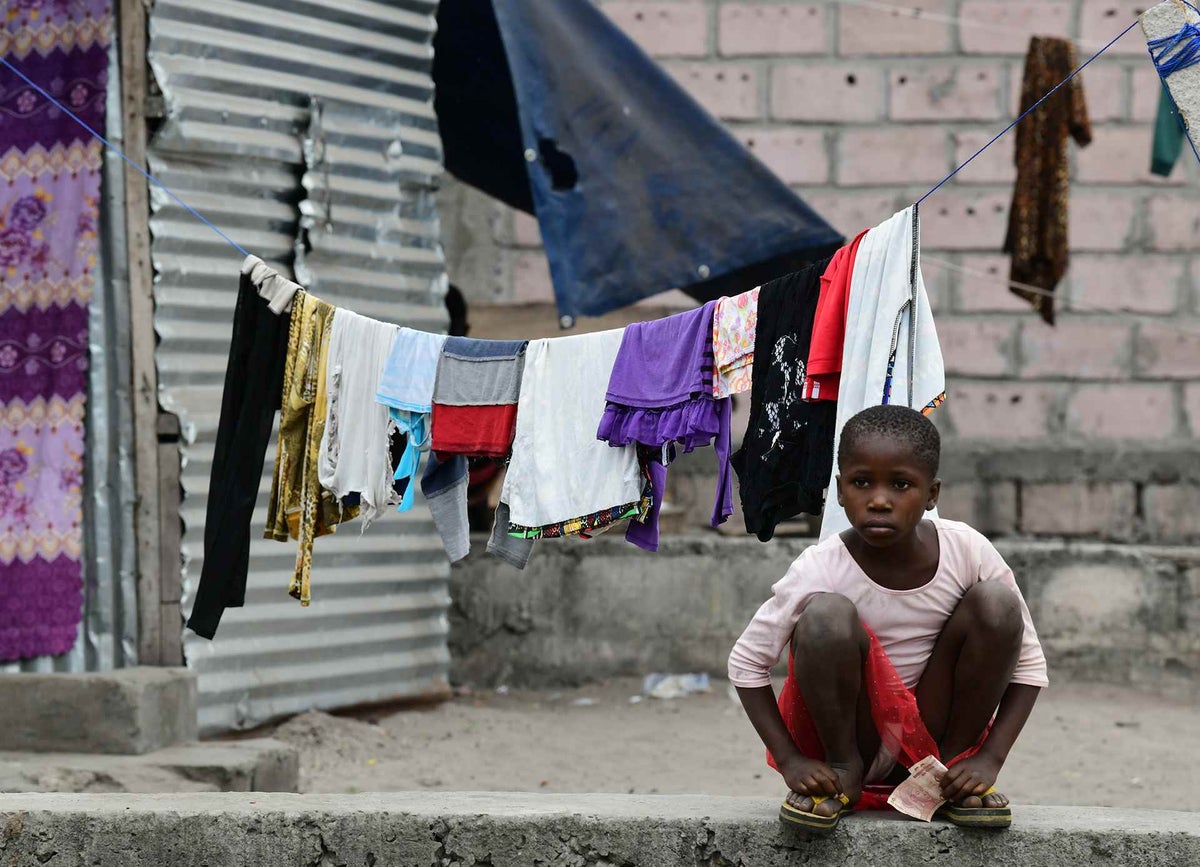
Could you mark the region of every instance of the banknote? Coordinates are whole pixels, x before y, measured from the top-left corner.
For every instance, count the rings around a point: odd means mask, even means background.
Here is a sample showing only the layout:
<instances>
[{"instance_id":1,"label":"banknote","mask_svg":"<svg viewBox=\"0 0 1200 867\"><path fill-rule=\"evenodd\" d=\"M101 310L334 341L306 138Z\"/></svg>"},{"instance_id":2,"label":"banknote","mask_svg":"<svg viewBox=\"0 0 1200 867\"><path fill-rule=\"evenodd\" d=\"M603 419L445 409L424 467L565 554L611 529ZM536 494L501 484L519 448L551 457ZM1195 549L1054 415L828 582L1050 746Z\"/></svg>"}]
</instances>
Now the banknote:
<instances>
[{"instance_id":1,"label":"banknote","mask_svg":"<svg viewBox=\"0 0 1200 867\"><path fill-rule=\"evenodd\" d=\"M888 798L888 803L902 813L924 821L930 821L934 813L945 801L941 792L940 776L948 769L934 756L928 756L910 767L910 777L898 786Z\"/></svg>"}]
</instances>

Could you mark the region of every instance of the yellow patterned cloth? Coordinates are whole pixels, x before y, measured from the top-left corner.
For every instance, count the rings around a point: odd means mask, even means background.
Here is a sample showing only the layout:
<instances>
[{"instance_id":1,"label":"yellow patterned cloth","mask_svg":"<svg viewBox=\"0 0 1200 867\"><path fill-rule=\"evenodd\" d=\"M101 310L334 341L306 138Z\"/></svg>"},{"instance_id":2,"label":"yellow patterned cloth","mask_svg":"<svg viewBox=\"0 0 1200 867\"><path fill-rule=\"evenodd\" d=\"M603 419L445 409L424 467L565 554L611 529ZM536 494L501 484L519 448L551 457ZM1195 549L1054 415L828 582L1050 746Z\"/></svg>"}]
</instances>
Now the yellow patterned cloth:
<instances>
[{"instance_id":1,"label":"yellow patterned cloth","mask_svg":"<svg viewBox=\"0 0 1200 867\"><path fill-rule=\"evenodd\" d=\"M321 488L318 481L318 462L319 448L326 422L326 376L329 338L335 311L334 307L307 293L298 291L293 302L282 393L278 446L265 537L281 541L296 539L299 543L295 571L288 592L306 606L310 603L310 579L313 539L334 532L337 524L358 516L358 507L344 507L333 494Z\"/></svg>"}]
</instances>

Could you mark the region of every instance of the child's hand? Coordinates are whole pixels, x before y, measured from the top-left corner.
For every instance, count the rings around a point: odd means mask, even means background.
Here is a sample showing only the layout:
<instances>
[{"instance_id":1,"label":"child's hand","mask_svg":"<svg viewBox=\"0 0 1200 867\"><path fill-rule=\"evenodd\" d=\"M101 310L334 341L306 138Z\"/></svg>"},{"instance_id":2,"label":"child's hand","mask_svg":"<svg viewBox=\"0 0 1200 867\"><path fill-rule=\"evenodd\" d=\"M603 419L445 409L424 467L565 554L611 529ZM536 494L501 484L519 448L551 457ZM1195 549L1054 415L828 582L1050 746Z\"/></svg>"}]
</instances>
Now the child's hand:
<instances>
[{"instance_id":1,"label":"child's hand","mask_svg":"<svg viewBox=\"0 0 1200 867\"><path fill-rule=\"evenodd\" d=\"M779 764L779 768L785 782L792 791L809 796L820 795L835 796L842 793L842 787L836 771L824 762L808 758L798 753L794 757Z\"/></svg>"},{"instance_id":2,"label":"child's hand","mask_svg":"<svg viewBox=\"0 0 1200 867\"><path fill-rule=\"evenodd\" d=\"M941 779L942 795L951 802L958 802L973 795L980 796L995 783L1002 765L1001 761L990 755L981 751L957 763L948 769Z\"/></svg>"}]
</instances>

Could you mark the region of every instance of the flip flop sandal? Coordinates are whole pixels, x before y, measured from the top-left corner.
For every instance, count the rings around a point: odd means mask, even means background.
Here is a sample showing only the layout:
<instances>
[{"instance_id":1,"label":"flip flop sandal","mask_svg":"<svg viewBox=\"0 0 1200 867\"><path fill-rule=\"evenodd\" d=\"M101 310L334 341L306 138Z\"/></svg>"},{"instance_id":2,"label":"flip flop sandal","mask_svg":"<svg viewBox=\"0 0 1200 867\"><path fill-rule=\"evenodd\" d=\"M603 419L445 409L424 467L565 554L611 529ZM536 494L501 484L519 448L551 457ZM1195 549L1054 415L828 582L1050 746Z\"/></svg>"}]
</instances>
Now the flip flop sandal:
<instances>
[{"instance_id":1,"label":"flip flop sandal","mask_svg":"<svg viewBox=\"0 0 1200 867\"><path fill-rule=\"evenodd\" d=\"M990 807L969 808L948 803L936 810L935 817L943 818L958 826L973 828L1005 829L1010 827L1012 822L1011 806L988 808ZM992 786L979 796L981 799L996 792L996 788Z\"/></svg>"},{"instance_id":2,"label":"flip flop sandal","mask_svg":"<svg viewBox=\"0 0 1200 867\"><path fill-rule=\"evenodd\" d=\"M786 801L781 805L779 819L786 824L818 833L828 833L833 831L837 826L843 814L848 810L850 798L842 793L833 798L841 802L842 807L829 817L799 810ZM821 803L830 799L830 796L811 796L814 808Z\"/></svg>"}]
</instances>

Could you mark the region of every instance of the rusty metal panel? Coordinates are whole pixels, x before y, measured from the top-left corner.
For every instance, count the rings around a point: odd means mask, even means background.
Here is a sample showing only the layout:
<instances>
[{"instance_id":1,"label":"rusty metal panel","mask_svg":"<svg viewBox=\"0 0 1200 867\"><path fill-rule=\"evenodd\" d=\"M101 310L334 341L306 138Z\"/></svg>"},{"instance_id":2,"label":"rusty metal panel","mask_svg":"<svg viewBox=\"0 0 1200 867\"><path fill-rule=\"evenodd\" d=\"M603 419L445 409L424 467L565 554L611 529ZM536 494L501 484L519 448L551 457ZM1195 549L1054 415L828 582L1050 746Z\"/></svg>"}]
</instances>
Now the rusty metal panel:
<instances>
[{"instance_id":1,"label":"rusty metal panel","mask_svg":"<svg viewBox=\"0 0 1200 867\"><path fill-rule=\"evenodd\" d=\"M379 319L437 331L444 326L445 273L434 194L442 163L430 78L436 0L382 3L365 0L208 0L157 0L150 19L150 63L164 100L165 118L150 143L150 165L159 178L241 244L326 299ZM214 642L185 635L186 660L199 674L201 731L250 727L282 714L443 691L447 675L448 565L427 511L421 509L378 522L363 536L356 522L315 544L312 606L302 609L286 592L296 548L261 538L274 449L271 445L255 516L246 607L227 611ZM182 432L183 610L200 573L206 499L241 256L164 194L153 193L151 222L161 403L180 417Z\"/></svg>"}]
</instances>

